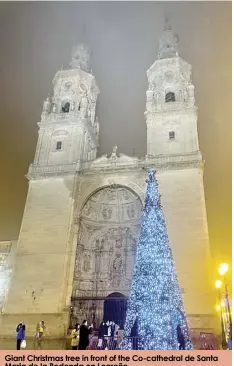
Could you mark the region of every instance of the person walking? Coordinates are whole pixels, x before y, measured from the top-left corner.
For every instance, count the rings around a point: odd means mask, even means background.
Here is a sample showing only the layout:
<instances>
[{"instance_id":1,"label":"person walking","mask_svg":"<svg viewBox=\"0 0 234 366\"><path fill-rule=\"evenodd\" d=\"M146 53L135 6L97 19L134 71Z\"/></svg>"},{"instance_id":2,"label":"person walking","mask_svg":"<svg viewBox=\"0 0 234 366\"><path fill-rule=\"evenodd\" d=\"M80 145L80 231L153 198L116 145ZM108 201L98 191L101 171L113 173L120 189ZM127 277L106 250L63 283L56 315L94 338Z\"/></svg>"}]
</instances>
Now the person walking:
<instances>
[{"instance_id":1,"label":"person walking","mask_svg":"<svg viewBox=\"0 0 234 366\"><path fill-rule=\"evenodd\" d=\"M179 350L185 350L185 341L181 326L180 324L178 325L177 326L177 337L179 345Z\"/></svg>"},{"instance_id":2,"label":"person walking","mask_svg":"<svg viewBox=\"0 0 234 366\"><path fill-rule=\"evenodd\" d=\"M89 336L92 330L92 326L88 327L87 322L87 320L84 320L80 328L79 348L79 350L86 350L89 344Z\"/></svg>"},{"instance_id":3,"label":"person walking","mask_svg":"<svg viewBox=\"0 0 234 366\"><path fill-rule=\"evenodd\" d=\"M19 350L21 349L21 345L22 341L26 340L25 339L25 334L26 328L24 322L22 322L18 324L16 328L16 349Z\"/></svg>"},{"instance_id":4,"label":"person walking","mask_svg":"<svg viewBox=\"0 0 234 366\"><path fill-rule=\"evenodd\" d=\"M106 326L104 321L102 321L99 327L98 338L98 343L97 348L99 349L103 349L104 342L105 330Z\"/></svg>"},{"instance_id":5,"label":"person walking","mask_svg":"<svg viewBox=\"0 0 234 366\"><path fill-rule=\"evenodd\" d=\"M74 327L74 328L71 333L71 344L72 350L76 350L78 349L79 339L79 335L80 325L78 324L77 323Z\"/></svg>"},{"instance_id":6,"label":"person walking","mask_svg":"<svg viewBox=\"0 0 234 366\"><path fill-rule=\"evenodd\" d=\"M111 332L110 336L111 340L110 338L110 348L108 348L112 350L114 349L114 345L115 329L115 323L116 322L112 321L110 323L110 334Z\"/></svg>"},{"instance_id":7,"label":"person walking","mask_svg":"<svg viewBox=\"0 0 234 366\"><path fill-rule=\"evenodd\" d=\"M130 338L131 336L132 342L132 349L134 350L138 350L138 315L136 315L135 321L132 328L131 329Z\"/></svg>"}]
</instances>

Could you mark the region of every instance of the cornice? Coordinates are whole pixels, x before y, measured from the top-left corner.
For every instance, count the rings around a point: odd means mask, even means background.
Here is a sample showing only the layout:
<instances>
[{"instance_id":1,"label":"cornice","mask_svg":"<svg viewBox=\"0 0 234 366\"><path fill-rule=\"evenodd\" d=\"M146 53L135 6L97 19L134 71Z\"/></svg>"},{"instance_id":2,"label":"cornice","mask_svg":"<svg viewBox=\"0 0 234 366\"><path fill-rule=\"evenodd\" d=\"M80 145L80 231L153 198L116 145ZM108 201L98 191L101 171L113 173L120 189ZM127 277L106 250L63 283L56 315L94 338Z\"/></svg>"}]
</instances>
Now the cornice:
<instances>
[{"instance_id":1,"label":"cornice","mask_svg":"<svg viewBox=\"0 0 234 366\"><path fill-rule=\"evenodd\" d=\"M108 162L104 165L98 166L99 164L93 165L93 161L89 162L79 162L71 164L48 166L40 166L31 164L27 176L28 180L34 180L43 179L51 177L60 177L66 175L79 173L83 176L88 175L94 176L98 174L113 173L120 171L141 171L142 169L146 169L150 167L155 167L156 171L176 170L197 168L202 170L204 165L201 153L198 151L193 153L187 154L169 155L147 156L143 159L136 159L132 161L123 163L118 163L118 158L113 162Z\"/></svg>"}]
</instances>

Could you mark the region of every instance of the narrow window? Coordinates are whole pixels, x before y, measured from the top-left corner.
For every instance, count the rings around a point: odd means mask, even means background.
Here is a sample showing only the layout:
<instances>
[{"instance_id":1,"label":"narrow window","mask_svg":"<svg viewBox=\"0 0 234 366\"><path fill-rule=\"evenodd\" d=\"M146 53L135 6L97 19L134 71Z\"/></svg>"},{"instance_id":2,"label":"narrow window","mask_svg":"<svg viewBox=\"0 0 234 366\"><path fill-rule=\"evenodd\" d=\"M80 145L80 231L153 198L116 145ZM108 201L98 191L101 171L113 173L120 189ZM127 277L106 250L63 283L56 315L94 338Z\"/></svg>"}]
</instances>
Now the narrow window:
<instances>
[{"instance_id":1,"label":"narrow window","mask_svg":"<svg viewBox=\"0 0 234 366\"><path fill-rule=\"evenodd\" d=\"M67 102L62 106L62 112L65 113L69 113L70 108L70 104L71 103Z\"/></svg>"},{"instance_id":2,"label":"narrow window","mask_svg":"<svg viewBox=\"0 0 234 366\"><path fill-rule=\"evenodd\" d=\"M175 132L174 131L170 131L169 134L169 140L175 140Z\"/></svg>"},{"instance_id":3,"label":"narrow window","mask_svg":"<svg viewBox=\"0 0 234 366\"><path fill-rule=\"evenodd\" d=\"M56 150L61 150L62 148L62 142L61 141L57 141L56 146Z\"/></svg>"},{"instance_id":4,"label":"narrow window","mask_svg":"<svg viewBox=\"0 0 234 366\"><path fill-rule=\"evenodd\" d=\"M165 96L165 102L167 103L171 102L175 102L175 93L171 92L167 92Z\"/></svg>"}]
</instances>

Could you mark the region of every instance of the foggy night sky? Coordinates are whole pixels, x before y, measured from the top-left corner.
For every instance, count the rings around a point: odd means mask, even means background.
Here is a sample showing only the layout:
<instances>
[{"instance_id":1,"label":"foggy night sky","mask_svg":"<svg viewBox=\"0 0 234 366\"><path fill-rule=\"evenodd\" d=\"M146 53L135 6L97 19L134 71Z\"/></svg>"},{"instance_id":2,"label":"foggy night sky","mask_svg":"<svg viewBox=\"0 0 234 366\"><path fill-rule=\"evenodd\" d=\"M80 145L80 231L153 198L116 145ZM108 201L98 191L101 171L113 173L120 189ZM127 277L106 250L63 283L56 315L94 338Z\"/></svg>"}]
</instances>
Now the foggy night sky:
<instances>
[{"instance_id":1,"label":"foggy night sky","mask_svg":"<svg viewBox=\"0 0 234 366\"><path fill-rule=\"evenodd\" d=\"M67 69L73 44L84 41L92 50L91 66L100 88L100 93L97 112L100 123L100 142L99 155L111 152L113 145L117 144L120 152L131 156L135 148L135 155L142 156L146 155L146 126L144 116L147 85L146 71L156 59L158 38L163 29L165 12L169 15L173 30L180 35L180 55L192 65L196 100L198 108L198 126L200 146L205 162L204 180L210 238L213 257L217 259L230 261L231 249L231 61L231 2L208 2L26 2L0 2L0 59L1 103L0 124L1 128L0 141L0 163L1 169L0 192L0 240L10 240L18 237L27 191L28 183L25 177L29 164L33 161L38 135L37 123L40 119L43 101L52 90L52 79L61 66Z\"/></svg>"}]
</instances>

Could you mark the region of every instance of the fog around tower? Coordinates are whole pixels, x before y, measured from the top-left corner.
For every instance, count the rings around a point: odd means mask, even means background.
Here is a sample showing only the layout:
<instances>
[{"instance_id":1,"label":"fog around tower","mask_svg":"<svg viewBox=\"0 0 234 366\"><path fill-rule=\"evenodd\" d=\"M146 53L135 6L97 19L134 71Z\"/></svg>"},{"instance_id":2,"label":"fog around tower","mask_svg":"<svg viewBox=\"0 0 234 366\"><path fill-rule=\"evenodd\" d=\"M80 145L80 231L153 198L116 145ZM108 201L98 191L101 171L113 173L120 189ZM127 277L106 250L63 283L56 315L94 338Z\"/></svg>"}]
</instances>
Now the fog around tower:
<instances>
[{"instance_id":1,"label":"fog around tower","mask_svg":"<svg viewBox=\"0 0 234 366\"><path fill-rule=\"evenodd\" d=\"M0 6L0 37L1 55L0 59L1 101L1 141L0 224L0 240L14 239L18 237L27 191L27 181L25 175L34 156L38 134L37 123L40 119L43 102L52 90L52 79L59 69L69 67L72 47L79 42L85 42L91 50L91 67L100 88L100 94L97 112L100 124L100 144L99 155L110 152L116 143L120 152L130 155L144 156L146 152L146 128L144 116L147 84L146 71L157 58L158 40L164 26L164 13L168 12L172 29L179 34L179 42L180 56L190 63L193 69L193 81L198 109L198 126L200 147L205 161L205 189L209 229L212 251L216 259L225 260L231 253L231 3L227 2L101 2L26 2L2 2Z\"/></svg>"}]
</instances>

